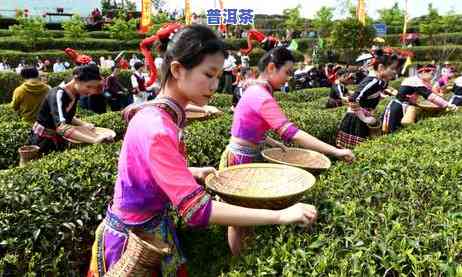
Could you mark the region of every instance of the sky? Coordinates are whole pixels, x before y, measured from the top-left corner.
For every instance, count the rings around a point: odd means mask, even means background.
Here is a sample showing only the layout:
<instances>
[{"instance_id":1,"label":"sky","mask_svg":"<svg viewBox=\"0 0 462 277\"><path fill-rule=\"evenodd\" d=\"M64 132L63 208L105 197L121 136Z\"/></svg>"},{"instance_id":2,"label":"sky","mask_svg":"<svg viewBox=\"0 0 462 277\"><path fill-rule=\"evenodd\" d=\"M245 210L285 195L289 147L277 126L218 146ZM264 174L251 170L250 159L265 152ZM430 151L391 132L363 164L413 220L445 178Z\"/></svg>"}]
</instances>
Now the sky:
<instances>
[{"instance_id":1,"label":"sky","mask_svg":"<svg viewBox=\"0 0 462 277\"><path fill-rule=\"evenodd\" d=\"M234 8L244 8L253 9L255 13L268 14L281 14L283 9L296 7L299 3L302 7L302 16L312 18L317 11L323 6L338 7L339 0L224 0L225 7ZM88 15L94 7L99 6L100 0L0 0L0 14L9 13L4 10L14 10L17 8L25 9L27 6L33 14L40 15L47 11L55 11L57 7L63 7L66 12L77 12L83 15ZM411 17L414 17L426 14L428 3L432 3L442 15L453 9L456 13L462 14L462 0L409 0L409 12ZM392 7L396 0L366 0L367 15L377 18L377 10ZM192 12L197 12L204 11L218 5L218 0L191 0ZM184 0L164 0L171 9L184 7ZM401 7L404 7L405 0L398 0ZM130 0L136 3L139 8L141 0ZM335 14L338 19L342 14L337 10ZM351 0L355 4L357 0Z\"/></svg>"}]
</instances>

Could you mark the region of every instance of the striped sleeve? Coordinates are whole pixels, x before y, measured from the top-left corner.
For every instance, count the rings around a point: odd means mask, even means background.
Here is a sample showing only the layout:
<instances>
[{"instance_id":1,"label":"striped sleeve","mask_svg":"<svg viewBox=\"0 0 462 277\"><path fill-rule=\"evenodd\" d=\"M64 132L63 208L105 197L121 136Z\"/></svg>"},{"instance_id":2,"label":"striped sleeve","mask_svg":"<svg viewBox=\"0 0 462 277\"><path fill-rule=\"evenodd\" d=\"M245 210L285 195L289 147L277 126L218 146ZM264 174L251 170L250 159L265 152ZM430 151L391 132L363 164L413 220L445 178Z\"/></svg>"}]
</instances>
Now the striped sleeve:
<instances>
[{"instance_id":1,"label":"striped sleeve","mask_svg":"<svg viewBox=\"0 0 462 277\"><path fill-rule=\"evenodd\" d=\"M65 93L63 89L58 89L55 96L54 95L55 99L51 99L50 107L51 115L53 119L55 126L58 126L63 123L71 123L66 121L65 113L66 114L65 108L63 102L63 97L64 93Z\"/></svg>"},{"instance_id":2,"label":"striped sleeve","mask_svg":"<svg viewBox=\"0 0 462 277\"><path fill-rule=\"evenodd\" d=\"M364 86L361 89L360 87L359 93L356 93L356 97L353 97L353 101L354 101L359 103L363 98L367 98L368 94L369 91L375 86L379 84L379 80L375 78L374 78Z\"/></svg>"}]
</instances>

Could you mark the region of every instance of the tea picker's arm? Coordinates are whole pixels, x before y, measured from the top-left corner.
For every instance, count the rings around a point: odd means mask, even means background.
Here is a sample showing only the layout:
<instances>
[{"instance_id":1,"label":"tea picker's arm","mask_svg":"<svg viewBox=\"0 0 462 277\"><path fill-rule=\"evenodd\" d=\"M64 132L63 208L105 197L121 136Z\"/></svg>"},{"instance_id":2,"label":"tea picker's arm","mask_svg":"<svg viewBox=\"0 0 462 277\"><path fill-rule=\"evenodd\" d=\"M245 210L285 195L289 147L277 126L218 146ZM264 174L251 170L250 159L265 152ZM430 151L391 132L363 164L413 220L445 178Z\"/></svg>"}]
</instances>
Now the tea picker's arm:
<instances>
[{"instance_id":1,"label":"tea picker's arm","mask_svg":"<svg viewBox=\"0 0 462 277\"><path fill-rule=\"evenodd\" d=\"M350 162L354 161L355 157L351 150L347 149L340 149L333 146L324 142L309 134L302 130L299 130L293 138L293 142L300 145L305 148L312 150L328 155L334 156L345 161Z\"/></svg>"},{"instance_id":2,"label":"tea picker's arm","mask_svg":"<svg viewBox=\"0 0 462 277\"><path fill-rule=\"evenodd\" d=\"M447 108L450 104L442 97L431 91L427 88L423 86L421 87L416 87L416 92L423 97L434 104L442 108Z\"/></svg>"},{"instance_id":3,"label":"tea picker's arm","mask_svg":"<svg viewBox=\"0 0 462 277\"><path fill-rule=\"evenodd\" d=\"M272 137L266 136L265 141L265 143L271 146L271 147L275 147L280 148L285 152L287 151L288 147L286 147L283 143L271 138Z\"/></svg>"},{"instance_id":4,"label":"tea picker's arm","mask_svg":"<svg viewBox=\"0 0 462 277\"><path fill-rule=\"evenodd\" d=\"M213 224L237 226L252 226L259 225L282 224L301 224L308 225L313 223L317 217L317 212L315 207L308 204L298 203L288 208L281 210L251 209L216 201L212 201L212 207L209 222Z\"/></svg>"}]
</instances>

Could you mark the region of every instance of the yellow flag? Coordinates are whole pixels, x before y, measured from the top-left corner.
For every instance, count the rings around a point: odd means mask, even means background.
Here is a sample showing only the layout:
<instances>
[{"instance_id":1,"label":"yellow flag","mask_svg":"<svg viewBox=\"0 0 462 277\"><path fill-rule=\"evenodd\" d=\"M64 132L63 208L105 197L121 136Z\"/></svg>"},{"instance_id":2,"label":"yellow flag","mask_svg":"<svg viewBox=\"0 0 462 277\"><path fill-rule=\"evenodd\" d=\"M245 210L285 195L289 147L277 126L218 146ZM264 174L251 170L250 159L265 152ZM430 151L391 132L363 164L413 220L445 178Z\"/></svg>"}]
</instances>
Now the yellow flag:
<instances>
[{"instance_id":1,"label":"yellow flag","mask_svg":"<svg viewBox=\"0 0 462 277\"><path fill-rule=\"evenodd\" d=\"M405 36L407 32L408 18L408 0L406 0L405 3L404 21L403 30L403 41L405 40Z\"/></svg>"},{"instance_id":2,"label":"yellow flag","mask_svg":"<svg viewBox=\"0 0 462 277\"><path fill-rule=\"evenodd\" d=\"M139 31L142 33L146 33L148 32L151 25L151 13L152 5L151 0L142 0L142 4L141 11L142 12L141 16L140 29Z\"/></svg>"},{"instance_id":3,"label":"yellow flag","mask_svg":"<svg viewBox=\"0 0 462 277\"><path fill-rule=\"evenodd\" d=\"M364 25L365 25L366 19L365 1L366 0L358 0L358 4L357 6L356 13L358 21L359 21Z\"/></svg>"},{"instance_id":4,"label":"yellow flag","mask_svg":"<svg viewBox=\"0 0 462 277\"><path fill-rule=\"evenodd\" d=\"M406 70L412 63L411 57L409 56L408 56L405 63L404 63L401 74L403 74L404 75L406 71Z\"/></svg>"},{"instance_id":5,"label":"yellow flag","mask_svg":"<svg viewBox=\"0 0 462 277\"><path fill-rule=\"evenodd\" d=\"M185 16L185 23L188 25L192 24L191 23L191 16L192 18L191 11L191 4L190 0L185 0L185 8L184 12Z\"/></svg>"}]
</instances>

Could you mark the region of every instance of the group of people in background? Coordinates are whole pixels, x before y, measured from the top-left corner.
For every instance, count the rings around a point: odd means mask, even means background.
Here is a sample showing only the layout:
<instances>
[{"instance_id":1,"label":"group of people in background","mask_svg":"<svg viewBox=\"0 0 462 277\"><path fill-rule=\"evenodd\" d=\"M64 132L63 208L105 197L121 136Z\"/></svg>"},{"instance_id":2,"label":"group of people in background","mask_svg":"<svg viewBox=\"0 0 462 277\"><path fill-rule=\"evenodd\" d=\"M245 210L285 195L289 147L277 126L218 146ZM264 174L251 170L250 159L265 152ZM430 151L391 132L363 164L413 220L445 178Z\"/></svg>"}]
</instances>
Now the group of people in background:
<instances>
[{"instance_id":1,"label":"group of people in background","mask_svg":"<svg viewBox=\"0 0 462 277\"><path fill-rule=\"evenodd\" d=\"M381 98L388 97L391 93L378 93L388 90L388 82L396 77L402 63L391 55L383 55L375 58L366 65L367 75L360 83L356 92L351 92L346 88L355 82L358 70L336 64L326 64L324 72L331 89L325 108L335 108L346 104L350 105L348 113L340 125L337 141L337 145L351 148L368 137L370 124L378 122L356 120L359 109L366 119L370 116ZM105 113L109 107L111 111L118 111L133 103L141 103L155 98L160 88L159 81L147 87L148 76L145 64L134 53L129 61L125 60L119 61L117 65L111 57L100 57L100 69L106 69L110 66L111 74L102 80L103 94L81 97L79 102L82 107L97 113ZM415 71L411 69L410 74L414 73L411 79L407 79L403 82L402 87L380 118L375 120L383 124L383 132L394 132L402 125L398 122L404 116L406 108L410 105L416 105L415 101L410 101L404 92L406 87L417 86L407 91L419 92L421 96L441 106L461 105L462 99L460 89L461 78L456 79L454 88L455 94L447 105L438 97L456 76L455 68L447 62L439 70L441 74L434 74L438 69L433 65L428 65ZM231 109L234 110L247 85L257 78L257 70L249 65L248 56L236 51L227 50L218 91L234 95ZM21 69L20 73L25 81L17 90L13 97L13 106L24 116L26 121L31 121L31 112L37 109L19 105L21 99L28 94L33 95L26 106L30 106L32 102L41 102L36 92L44 90L45 83L40 81L40 77L46 65L39 59L33 67L20 64ZM129 84L122 84L119 75L121 68L132 68ZM65 70L66 66L58 59L53 66L57 72ZM155 58L156 68L161 68L163 60L161 56ZM314 67L305 56L305 61L302 65L303 69ZM382 69L391 63L391 70ZM4 60L0 65L5 66ZM34 72L38 74L37 79Z\"/></svg>"},{"instance_id":2,"label":"group of people in background","mask_svg":"<svg viewBox=\"0 0 462 277\"><path fill-rule=\"evenodd\" d=\"M456 74L455 68L448 63L444 65L439 76L435 74L438 70L434 64L418 65L413 74L403 80L398 91L389 87L389 82L397 77L402 70L404 62L399 56L389 53L376 54L365 64L367 68L367 75L359 84L355 91L350 93L347 88L352 82L354 72L350 72L344 68L335 69L335 76L326 106L328 108L333 108L345 105L349 107L339 126L336 142L338 147L352 149L378 131L382 133L391 133L397 131L405 125L414 122L416 110L420 96L437 107L455 112L462 103L461 91L462 77L456 79L453 86L454 96L448 101L442 97L448 86L450 81L455 78ZM381 100L388 97L392 97L382 114L377 116L376 109ZM407 117L414 118L407 124Z\"/></svg>"},{"instance_id":3,"label":"group of people in background","mask_svg":"<svg viewBox=\"0 0 462 277\"><path fill-rule=\"evenodd\" d=\"M122 59L117 63L113 60L111 56L106 57L100 57L99 69L104 70L110 70L110 75L104 78L102 82L102 94L97 94L89 96L83 96L79 98L79 103L82 108L87 109L99 114L106 112L108 107L112 111L119 111L134 102L142 102L154 98L158 87L148 87L145 85L147 76L144 63L134 53L129 61ZM30 121L35 115L36 106L40 104L42 99L37 97L37 93L41 95L46 92L47 82L47 73L51 65L48 60L37 59L37 61L31 65L22 60L16 68L17 73L21 75L24 81L14 92L12 105L26 121ZM63 63L60 59L56 59L56 61L52 66L54 72L63 72L70 69L70 64L67 62ZM119 76L121 69L131 69L132 72L128 84L123 84ZM3 60L0 64L0 69L7 70L11 70L6 60Z\"/></svg>"},{"instance_id":4,"label":"group of people in background","mask_svg":"<svg viewBox=\"0 0 462 277\"><path fill-rule=\"evenodd\" d=\"M0 63L0 71L12 71L20 74L21 70L27 67L33 66L37 68L40 73L47 73L51 72L56 73L63 72L70 69L71 65L68 61L63 61L58 58L53 61L49 59L43 59L37 58L35 62L30 63L23 59L19 61L18 65L14 65L8 62L8 59L4 58Z\"/></svg>"},{"instance_id":5,"label":"group of people in background","mask_svg":"<svg viewBox=\"0 0 462 277\"><path fill-rule=\"evenodd\" d=\"M23 68L33 66L37 68L40 73L57 73L66 71L71 69L72 64L66 60L58 58L54 59L48 59L50 58L43 59L38 57L32 62L22 59L16 64L9 62L7 58L0 59L0 71L11 71L15 72L19 75ZM122 59L118 62L117 66L122 69L129 69L133 70L135 63L143 61L138 58L136 54L133 54L130 60ZM100 56L98 65L99 65L101 69L112 69L116 64L112 56Z\"/></svg>"}]
</instances>

